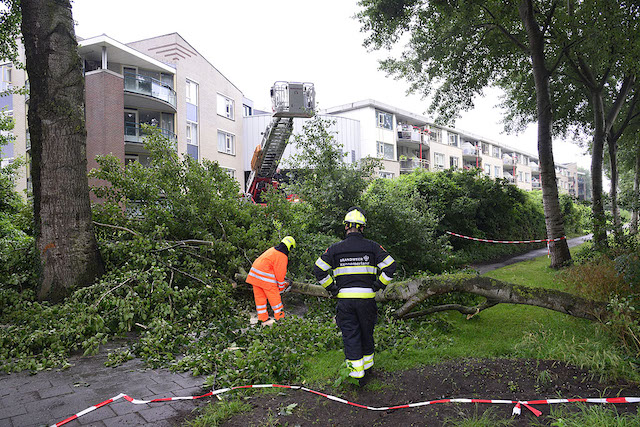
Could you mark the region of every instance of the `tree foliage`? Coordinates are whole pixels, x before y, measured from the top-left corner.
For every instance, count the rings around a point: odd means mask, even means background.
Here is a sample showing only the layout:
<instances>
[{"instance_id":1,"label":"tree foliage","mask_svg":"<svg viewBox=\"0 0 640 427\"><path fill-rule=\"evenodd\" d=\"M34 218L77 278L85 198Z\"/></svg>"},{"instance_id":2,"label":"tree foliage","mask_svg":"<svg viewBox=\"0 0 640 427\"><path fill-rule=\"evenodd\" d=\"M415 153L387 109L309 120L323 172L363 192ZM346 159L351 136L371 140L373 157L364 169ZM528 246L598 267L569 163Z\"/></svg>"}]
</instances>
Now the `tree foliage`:
<instances>
[{"instance_id":1,"label":"tree foliage","mask_svg":"<svg viewBox=\"0 0 640 427\"><path fill-rule=\"evenodd\" d=\"M550 95L549 81L562 50L552 42L553 18L557 6L555 2L511 1L506 2L491 0L471 2L414 0L363 0L358 2L363 8L357 16L362 24L362 30L368 34L364 44L375 49L390 48L407 35L409 40L399 58L392 57L381 62L381 68L390 74L409 81L409 92L418 92L431 99L429 111L436 114L438 121L453 122L461 110L473 108L473 97L489 86L502 84L528 99L533 99L538 123L538 145L547 233L549 238L559 238L565 233L559 207L552 147L553 112ZM561 240L550 243L551 266L558 267L571 259L566 242ZM535 91L527 93L513 83L525 79L534 82Z\"/></svg>"},{"instance_id":2,"label":"tree foliage","mask_svg":"<svg viewBox=\"0 0 640 427\"><path fill-rule=\"evenodd\" d=\"M312 206L312 217L309 221L313 230L324 233L342 234L343 227L342 222L345 214L350 207L360 204L362 193L368 185L372 178L376 167L381 166L377 159L365 158L354 164L344 162L345 156L330 129L331 121L316 115L304 124L302 133L294 135L294 141L297 151L290 161L290 166L296 170L294 183L290 187L293 192L299 194L304 202Z\"/></svg>"}]
</instances>

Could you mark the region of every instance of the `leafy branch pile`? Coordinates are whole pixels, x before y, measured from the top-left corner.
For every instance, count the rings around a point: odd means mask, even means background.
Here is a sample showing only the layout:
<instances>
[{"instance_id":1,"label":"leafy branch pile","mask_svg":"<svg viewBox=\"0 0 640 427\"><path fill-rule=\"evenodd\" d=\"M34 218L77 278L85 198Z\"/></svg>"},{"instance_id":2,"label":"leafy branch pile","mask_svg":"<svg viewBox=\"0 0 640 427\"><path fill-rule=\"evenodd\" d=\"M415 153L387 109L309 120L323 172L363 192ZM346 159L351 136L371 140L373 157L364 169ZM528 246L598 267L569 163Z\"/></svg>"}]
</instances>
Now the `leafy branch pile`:
<instances>
[{"instance_id":1,"label":"leafy branch pile","mask_svg":"<svg viewBox=\"0 0 640 427\"><path fill-rule=\"evenodd\" d=\"M255 310L251 294L232 287L232 277L241 269L247 270L256 256L288 234L295 236L299 246L291 253L289 275L299 281L311 281L311 267L320 252L341 237L340 222L346 208L356 204L366 209L369 222L368 236L385 245L403 267L401 277L442 272L455 266L456 259L442 231L452 228L462 232L492 235L501 228L535 234L542 214L522 193L503 183L493 183L470 172L440 174L418 173L391 180L373 180L374 160L353 165L343 163L324 119L316 118L308 122L296 143L301 152L321 154L306 157L313 163L298 164L299 178L285 190L299 193L304 203L289 203L280 192L268 194L266 207L242 200L238 186L217 163L177 157L174 146L151 128L145 145L150 154L148 165L135 162L125 166L112 156L98 158L99 168L90 174L102 184L92 189L102 202L94 207L96 232L107 272L95 285L77 290L60 305L36 302L32 233L27 206L9 192L1 198L15 207L4 209L0 222L0 363L1 371L38 370L66 365L66 357L75 352L94 353L109 339L133 335L131 346L111 353L106 364L115 365L137 356L152 366L171 366L175 369L211 374L209 383L222 385L271 381L295 381L310 355L342 348L329 303L307 298L308 311L304 319L292 317L270 329L249 327L249 314ZM376 330L380 351L401 346L429 347L439 335L429 322L385 322ZM485 200L489 196L497 200L492 204Z\"/></svg>"}]
</instances>

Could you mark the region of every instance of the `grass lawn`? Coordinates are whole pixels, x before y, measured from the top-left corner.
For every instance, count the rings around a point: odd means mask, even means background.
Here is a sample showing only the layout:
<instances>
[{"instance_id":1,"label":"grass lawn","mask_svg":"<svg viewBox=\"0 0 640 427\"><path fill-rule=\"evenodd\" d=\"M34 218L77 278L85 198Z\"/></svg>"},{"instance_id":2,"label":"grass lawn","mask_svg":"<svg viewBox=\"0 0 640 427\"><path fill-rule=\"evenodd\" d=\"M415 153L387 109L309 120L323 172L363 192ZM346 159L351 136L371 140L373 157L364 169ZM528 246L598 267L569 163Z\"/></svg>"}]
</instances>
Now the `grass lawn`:
<instances>
[{"instance_id":1,"label":"grass lawn","mask_svg":"<svg viewBox=\"0 0 640 427\"><path fill-rule=\"evenodd\" d=\"M601 326L593 322L542 308L522 305L501 304L484 311L468 320L460 313L451 311L432 315L430 319L436 325L433 343L426 348L406 347L376 352L376 367L390 371L408 369L445 360L460 358L533 358L561 360L588 369L601 376L622 377L632 380L640 380L636 371L619 351L615 342L603 332ZM562 273L550 268L547 255L532 260L510 265L484 274L503 281L526 286L565 290L560 277ZM344 358L341 351L330 351L316 356L312 362L307 364L304 376L311 383L328 383L338 374L336 368ZM573 254L579 247L571 248Z\"/></svg>"}]
</instances>

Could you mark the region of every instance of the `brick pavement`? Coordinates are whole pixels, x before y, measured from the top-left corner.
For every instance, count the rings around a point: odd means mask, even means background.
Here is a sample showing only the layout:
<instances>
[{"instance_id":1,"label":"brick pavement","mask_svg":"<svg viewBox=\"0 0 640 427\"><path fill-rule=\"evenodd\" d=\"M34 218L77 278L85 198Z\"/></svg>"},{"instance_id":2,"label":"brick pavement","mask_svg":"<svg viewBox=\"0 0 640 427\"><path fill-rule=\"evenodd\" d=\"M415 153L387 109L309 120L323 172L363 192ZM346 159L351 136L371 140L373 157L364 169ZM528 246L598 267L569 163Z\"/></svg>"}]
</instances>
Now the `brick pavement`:
<instances>
[{"instance_id":1,"label":"brick pavement","mask_svg":"<svg viewBox=\"0 0 640 427\"><path fill-rule=\"evenodd\" d=\"M0 375L0 427L49 426L83 410L122 393L141 400L147 400L164 397L201 395L209 391L202 388L204 377L195 377L188 373L173 373L166 369L146 369L142 361L135 359L114 368L104 366L108 348L104 348L99 355L86 357L73 356L69 362L74 366L62 371L54 369L31 375L27 372ZM210 402L210 397L196 400L168 402L134 405L122 399L97 409L64 425L70 427L86 425L105 427L150 425L159 426L176 426L196 408Z\"/></svg>"}]
</instances>

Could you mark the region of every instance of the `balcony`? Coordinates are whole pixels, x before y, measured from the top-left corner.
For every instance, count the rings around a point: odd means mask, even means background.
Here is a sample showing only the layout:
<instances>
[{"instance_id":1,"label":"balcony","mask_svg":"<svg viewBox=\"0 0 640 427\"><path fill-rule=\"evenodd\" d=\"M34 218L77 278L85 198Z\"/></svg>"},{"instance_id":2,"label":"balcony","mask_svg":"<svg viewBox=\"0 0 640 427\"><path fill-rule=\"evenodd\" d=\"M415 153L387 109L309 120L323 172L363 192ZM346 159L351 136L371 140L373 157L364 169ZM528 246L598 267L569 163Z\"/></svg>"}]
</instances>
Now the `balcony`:
<instances>
[{"instance_id":1,"label":"balcony","mask_svg":"<svg viewBox=\"0 0 640 427\"><path fill-rule=\"evenodd\" d=\"M516 165L516 163L514 159L510 156L506 155L503 155L502 159L504 167L508 166L512 167Z\"/></svg>"},{"instance_id":2,"label":"balcony","mask_svg":"<svg viewBox=\"0 0 640 427\"><path fill-rule=\"evenodd\" d=\"M534 162L530 162L529 165L531 168L532 173L540 173L539 164Z\"/></svg>"},{"instance_id":3,"label":"balcony","mask_svg":"<svg viewBox=\"0 0 640 427\"><path fill-rule=\"evenodd\" d=\"M397 127L398 142L415 143L423 143L428 145L428 139L424 139L421 130L417 129L410 125L404 124L399 124Z\"/></svg>"},{"instance_id":4,"label":"balcony","mask_svg":"<svg viewBox=\"0 0 640 427\"><path fill-rule=\"evenodd\" d=\"M505 172L504 173L503 178L504 178L510 183L514 183L516 182L515 178L511 173Z\"/></svg>"},{"instance_id":5,"label":"balcony","mask_svg":"<svg viewBox=\"0 0 640 427\"><path fill-rule=\"evenodd\" d=\"M143 129L140 125L131 123L125 123L124 132L125 151L128 153L137 154L146 153L143 144L143 137L146 135ZM160 128L160 133L169 140L175 142L177 148L177 135L168 129Z\"/></svg>"},{"instance_id":6,"label":"balcony","mask_svg":"<svg viewBox=\"0 0 640 427\"><path fill-rule=\"evenodd\" d=\"M463 142L461 146L462 150L463 158L468 158L466 159L479 157L479 151L478 147L475 146L468 142Z\"/></svg>"},{"instance_id":7,"label":"balcony","mask_svg":"<svg viewBox=\"0 0 640 427\"><path fill-rule=\"evenodd\" d=\"M148 102L149 97L153 100L160 101L170 107L169 111L176 111L177 99L175 91L168 85L151 77L139 74L124 72L124 90L128 93L138 95L143 95L140 100L126 103L141 108L152 108L158 109L158 104L153 105Z\"/></svg>"},{"instance_id":8,"label":"balcony","mask_svg":"<svg viewBox=\"0 0 640 427\"><path fill-rule=\"evenodd\" d=\"M412 158L414 159L400 160L400 171L402 172L407 171L411 171L417 169L422 169L429 170L429 161L425 159Z\"/></svg>"}]
</instances>

